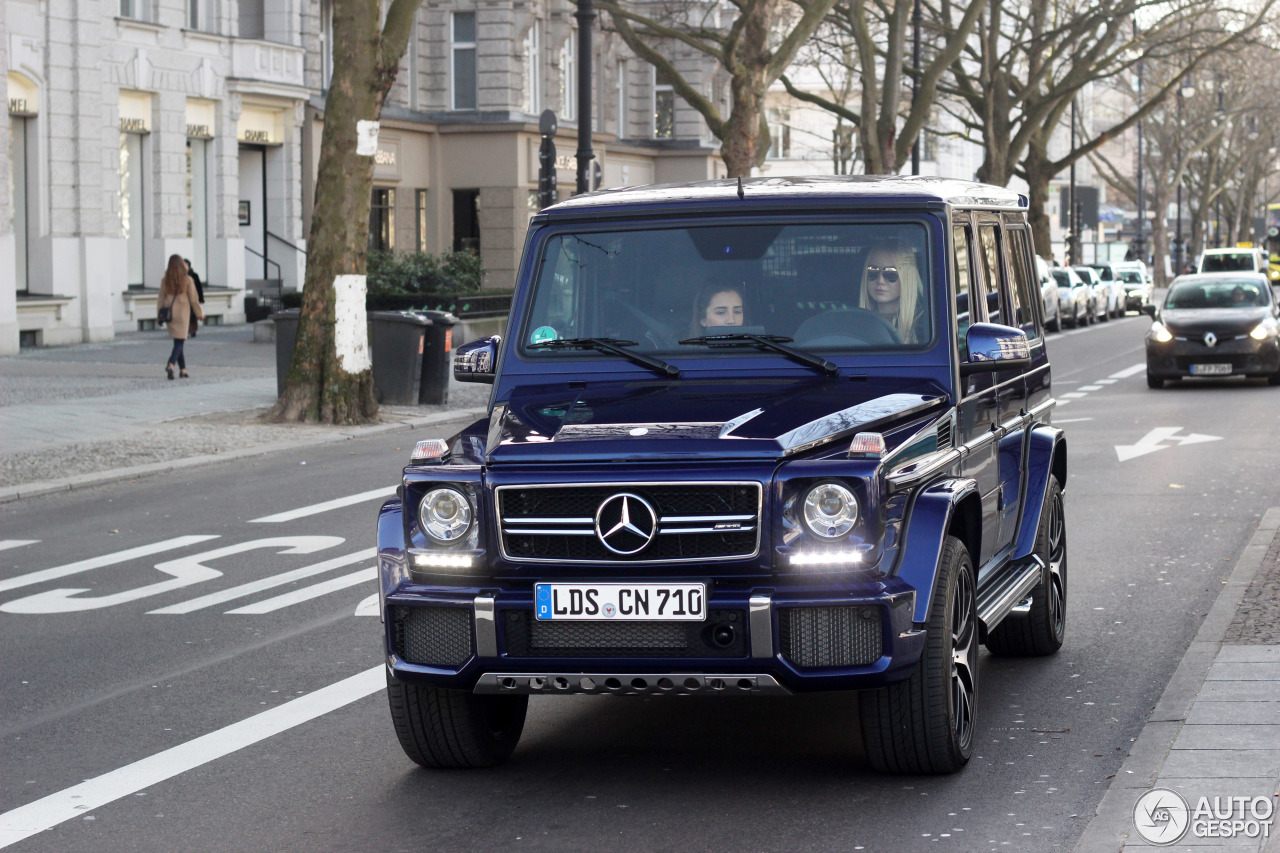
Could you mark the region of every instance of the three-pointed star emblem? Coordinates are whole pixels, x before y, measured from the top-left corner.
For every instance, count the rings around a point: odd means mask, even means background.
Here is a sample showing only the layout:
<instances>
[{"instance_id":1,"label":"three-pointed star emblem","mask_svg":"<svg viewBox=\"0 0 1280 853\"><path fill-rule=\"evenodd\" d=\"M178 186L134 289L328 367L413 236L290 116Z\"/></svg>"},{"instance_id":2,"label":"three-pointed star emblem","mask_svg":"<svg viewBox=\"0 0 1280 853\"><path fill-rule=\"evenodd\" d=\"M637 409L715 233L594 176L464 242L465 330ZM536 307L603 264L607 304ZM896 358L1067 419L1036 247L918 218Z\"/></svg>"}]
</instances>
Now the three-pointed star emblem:
<instances>
[{"instance_id":1,"label":"three-pointed star emblem","mask_svg":"<svg viewBox=\"0 0 1280 853\"><path fill-rule=\"evenodd\" d=\"M606 549L621 555L631 555L643 550L652 540L657 531L657 516L652 506L643 498L632 493L620 493L611 496L601 503L595 516L595 533Z\"/></svg>"}]
</instances>

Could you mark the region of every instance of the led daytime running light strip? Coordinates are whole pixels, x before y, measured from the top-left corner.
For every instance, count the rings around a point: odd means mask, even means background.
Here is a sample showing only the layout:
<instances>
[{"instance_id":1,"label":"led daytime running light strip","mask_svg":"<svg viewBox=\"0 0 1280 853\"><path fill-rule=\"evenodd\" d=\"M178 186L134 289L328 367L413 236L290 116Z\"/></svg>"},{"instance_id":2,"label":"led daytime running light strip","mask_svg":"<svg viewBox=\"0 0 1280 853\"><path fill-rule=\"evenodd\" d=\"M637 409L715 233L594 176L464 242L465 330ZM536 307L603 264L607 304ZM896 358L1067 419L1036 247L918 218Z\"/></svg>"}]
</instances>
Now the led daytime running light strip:
<instances>
[{"instance_id":1,"label":"led daytime running light strip","mask_svg":"<svg viewBox=\"0 0 1280 853\"><path fill-rule=\"evenodd\" d=\"M800 553L790 555L789 563L793 566L815 566L860 563L862 559L862 553L855 551Z\"/></svg>"},{"instance_id":2,"label":"led daytime running light strip","mask_svg":"<svg viewBox=\"0 0 1280 853\"><path fill-rule=\"evenodd\" d=\"M420 567L447 568L472 568L472 556L465 554L442 554L414 554L414 564Z\"/></svg>"}]
</instances>

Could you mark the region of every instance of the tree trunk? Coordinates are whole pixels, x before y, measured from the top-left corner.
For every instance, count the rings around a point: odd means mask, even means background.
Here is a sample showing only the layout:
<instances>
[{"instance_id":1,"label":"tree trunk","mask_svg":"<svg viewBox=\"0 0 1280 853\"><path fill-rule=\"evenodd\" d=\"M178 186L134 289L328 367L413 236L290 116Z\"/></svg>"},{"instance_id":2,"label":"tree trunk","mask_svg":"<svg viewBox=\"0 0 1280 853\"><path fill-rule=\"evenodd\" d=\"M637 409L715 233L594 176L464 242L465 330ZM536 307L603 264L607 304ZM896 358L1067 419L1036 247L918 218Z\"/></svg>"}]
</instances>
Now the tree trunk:
<instances>
[{"instance_id":1,"label":"tree trunk","mask_svg":"<svg viewBox=\"0 0 1280 853\"><path fill-rule=\"evenodd\" d=\"M1162 288L1168 285L1165 270L1165 262L1171 255L1168 231L1167 213L1170 194L1168 187L1157 181L1153 191L1151 200L1153 213L1151 244L1151 259L1155 285ZM1147 261L1146 257L1139 260Z\"/></svg>"},{"instance_id":2,"label":"tree trunk","mask_svg":"<svg viewBox=\"0 0 1280 853\"><path fill-rule=\"evenodd\" d=\"M336 0L333 13L333 77L327 94L303 296L297 339L285 387L271 414L273 420L353 424L376 419L378 411L368 353L363 297L373 165L373 156L357 154L357 121L377 121L408 39L404 16L411 16L419 1L398 0L387 14L388 40L380 29L380 6L376 0ZM343 280L343 292L350 295L350 311L339 317L338 277L353 276Z\"/></svg>"},{"instance_id":3,"label":"tree trunk","mask_svg":"<svg viewBox=\"0 0 1280 853\"><path fill-rule=\"evenodd\" d=\"M1051 180L1055 176L1052 167L1043 147L1038 140L1028 146L1027 153L1023 163L1023 167L1029 188L1029 205L1028 214L1034 249L1037 255L1047 260L1052 257L1051 238L1051 223L1047 211Z\"/></svg>"}]
</instances>

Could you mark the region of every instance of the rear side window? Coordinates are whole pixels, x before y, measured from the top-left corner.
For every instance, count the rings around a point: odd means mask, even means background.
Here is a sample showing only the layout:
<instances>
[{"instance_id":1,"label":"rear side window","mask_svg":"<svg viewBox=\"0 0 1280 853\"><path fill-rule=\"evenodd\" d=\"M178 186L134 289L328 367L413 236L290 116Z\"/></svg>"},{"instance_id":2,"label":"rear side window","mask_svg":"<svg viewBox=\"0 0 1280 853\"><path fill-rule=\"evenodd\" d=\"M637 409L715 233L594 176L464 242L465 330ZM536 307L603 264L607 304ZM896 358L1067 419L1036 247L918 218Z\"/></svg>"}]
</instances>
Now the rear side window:
<instances>
[{"instance_id":1,"label":"rear side window","mask_svg":"<svg viewBox=\"0 0 1280 853\"><path fill-rule=\"evenodd\" d=\"M972 321L970 314L970 298L972 277L973 273L970 256L969 239L969 227L957 224L953 229L953 253L956 274L954 284L955 311L957 319L957 342L962 358L967 358L966 332Z\"/></svg>"},{"instance_id":2,"label":"rear side window","mask_svg":"<svg viewBox=\"0 0 1280 853\"><path fill-rule=\"evenodd\" d=\"M1012 278L1010 293L1012 304L1013 325L1024 330L1029 340L1038 339L1040 335L1037 321L1036 306L1039 296L1038 287L1033 286L1032 273L1032 263L1029 245L1029 234L1025 228L1016 228L1005 231L1009 249L1010 271Z\"/></svg>"},{"instance_id":3,"label":"rear side window","mask_svg":"<svg viewBox=\"0 0 1280 853\"><path fill-rule=\"evenodd\" d=\"M999 285L1002 277L998 228L994 225L983 225L979 227L980 248L979 255L981 260L983 275L983 283L989 323L1005 323L1002 299L1000 295Z\"/></svg>"}]
</instances>

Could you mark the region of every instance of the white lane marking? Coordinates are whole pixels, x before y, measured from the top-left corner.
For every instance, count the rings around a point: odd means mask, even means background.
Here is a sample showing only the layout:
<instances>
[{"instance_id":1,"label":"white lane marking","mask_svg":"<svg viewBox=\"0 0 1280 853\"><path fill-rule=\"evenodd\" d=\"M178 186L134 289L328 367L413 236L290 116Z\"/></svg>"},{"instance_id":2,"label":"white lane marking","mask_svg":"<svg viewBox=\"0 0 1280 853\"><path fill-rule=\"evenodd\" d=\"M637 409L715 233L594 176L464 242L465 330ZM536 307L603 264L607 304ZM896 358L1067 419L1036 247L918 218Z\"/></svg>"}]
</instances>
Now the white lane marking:
<instances>
[{"instance_id":1,"label":"white lane marking","mask_svg":"<svg viewBox=\"0 0 1280 853\"><path fill-rule=\"evenodd\" d=\"M1082 422L1094 420L1094 417L1079 417L1081 418L1063 419L1056 419L1053 421L1053 425Z\"/></svg>"},{"instance_id":2,"label":"white lane marking","mask_svg":"<svg viewBox=\"0 0 1280 853\"><path fill-rule=\"evenodd\" d=\"M0 540L0 550L5 550L24 546L40 542L42 540Z\"/></svg>"},{"instance_id":3,"label":"white lane marking","mask_svg":"<svg viewBox=\"0 0 1280 853\"><path fill-rule=\"evenodd\" d=\"M1095 384L1100 385L1108 385L1116 383L1119 380L1109 378L1103 379L1095 380Z\"/></svg>"},{"instance_id":4,"label":"white lane marking","mask_svg":"<svg viewBox=\"0 0 1280 853\"><path fill-rule=\"evenodd\" d=\"M184 614L246 596L335 569L344 567L353 563L367 560L376 557L377 548L368 548L351 554L251 582L200 597L184 602L149 611L149 614Z\"/></svg>"},{"instance_id":5,"label":"white lane marking","mask_svg":"<svg viewBox=\"0 0 1280 853\"><path fill-rule=\"evenodd\" d=\"M0 592L5 591L64 577L72 574L121 563L150 555L180 548L218 538L218 535L191 535L178 537L149 545L133 548L11 578L0 580Z\"/></svg>"},{"instance_id":6,"label":"white lane marking","mask_svg":"<svg viewBox=\"0 0 1280 853\"><path fill-rule=\"evenodd\" d=\"M1102 390L1102 385L1086 385L1079 388L1080 391L1089 392L1095 391Z\"/></svg>"},{"instance_id":7,"label":"white lane marking","mask_svg":"<svg viewBox=\"0 0 1280 853\"><path fill-rule=\"evenodd\" d=\"M341 498L268 516L250 520L250 523L276 523L290 521L309 516L387 496L395 495L396 487L386 487Z\"/></svg>"},{"instance_id":8,"label":"white lane marking","mask_svg":"<svg viewBox=\"0 0 1280 853\"><path fill-rule=\"evenodd\" d=\"M1116 373L1111 374L1110 378L1115 379L1122 379L1130 377L1146 370L1146 366L1145 362L1130 367Z\"/></svg>"},{"instance_id":9,"label":"white lane marking","mask_svg":"<svg viewBox=\"0 0 1280 853\"><path fill-rule=\"evenodd\" d=\"M378 616L379 612L378 593L374 593L360 602L355 611L354 615L359 616Z\"/></svg>"},{"instance_id":10,"label":"white lane marking","mask_svg":"<svg viewBox=\"0 0 1280 853\"><path fill-rule=\"evenodd\" d=\"M385 686L384 666L379 665L246 719L12 810L0 815L0 848L6 847L61 823L84 815L90 811L155 785L343 707L382 690Z\"/></svg>"},{"instance_id":11,"label":"white lane marking","mask_svg":"<svg viewBox=\"0 0 1280 853\"><path fill-rule=\"evenodd\" d=\"M1184 436L1176 435L1181 431L1182 427L1159 427L1150 431L1134 445L1115 446L1118 457L1121 462L1174 446L1162 442L1174 442L1180 445L1195 444L1222 440L1223 437L1192 433Z\"/></svg>"},{"instance_id":12,"label":"white lane marking","mask_svg":"<svg viewBox=\"0 0 1280 853\"><path fill-rule=\"evenodd\" d=\"M1086 393L1074 392L1068 392L1060 395L1061 398L1068 399L1073 399L1082 398L1088 396Z\"/></svg>"},{"instance_id":13,"label":"white lane marking","mask_svg":"<svg viewBox=\"0 0 1280 853\"><path fill-rule=\"evenodd\" d=\"M227 614L250 615L261 615L357 585L377 580L377 567L368 567L357 572L264 600L244 607L226 611Z\"/></svg>"},{"instance_id":14,"label":"white lane marking","mask_svg":"<svg viewBox=\"0 0 1280 853\"><path fill-rule=\"evenodd\" d=\"M341 536L289 536L261 539L232 545L156 564L154 569L171 576L170 580L162 581L113 594L77 597L91 590L84 588L60 588L13 600L0 605L0 611L13 613L36 614L63 613L105 608L164 593L222 576L222 571L203 565L203 561L234 555L254 550L280 548L279 554L307 554L338 545L345 541Z\"/></svg>"}]
</instances>

